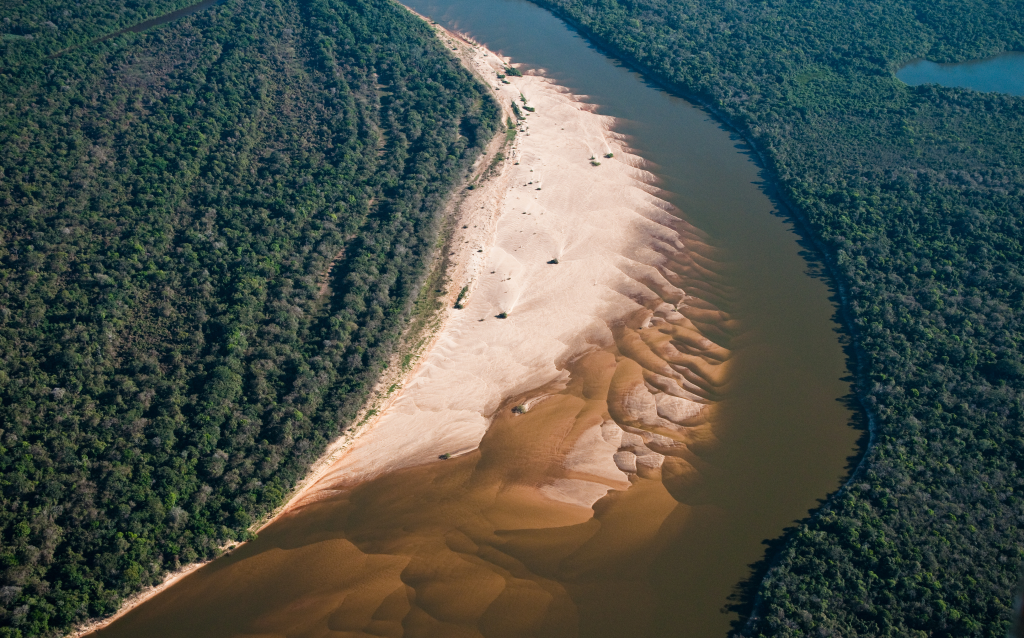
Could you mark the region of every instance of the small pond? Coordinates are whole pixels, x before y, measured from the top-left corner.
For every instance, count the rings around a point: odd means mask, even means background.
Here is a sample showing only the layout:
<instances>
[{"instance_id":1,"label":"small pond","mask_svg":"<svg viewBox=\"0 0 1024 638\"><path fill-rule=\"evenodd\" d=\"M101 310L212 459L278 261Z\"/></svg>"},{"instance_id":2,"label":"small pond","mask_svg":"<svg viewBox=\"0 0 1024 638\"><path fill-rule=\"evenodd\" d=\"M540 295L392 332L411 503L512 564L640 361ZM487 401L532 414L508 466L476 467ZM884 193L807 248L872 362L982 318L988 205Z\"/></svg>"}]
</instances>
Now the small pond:
<instances>
[{"instance_id":1,"label":"small pond","mask_svg":"<svg viewBox=\"0 0 1024 638\"><path fill-rule=\"evenodd\" d=\"M1009 52L988 58L959 63L950 63L940 64L924 60L916 60L902 67L896 74L897 78L910 85L931 84L938 84L943 86L967 88L983 92L1000 92L1024 97L1024 52Z\"/></svg>"}]
</instances>

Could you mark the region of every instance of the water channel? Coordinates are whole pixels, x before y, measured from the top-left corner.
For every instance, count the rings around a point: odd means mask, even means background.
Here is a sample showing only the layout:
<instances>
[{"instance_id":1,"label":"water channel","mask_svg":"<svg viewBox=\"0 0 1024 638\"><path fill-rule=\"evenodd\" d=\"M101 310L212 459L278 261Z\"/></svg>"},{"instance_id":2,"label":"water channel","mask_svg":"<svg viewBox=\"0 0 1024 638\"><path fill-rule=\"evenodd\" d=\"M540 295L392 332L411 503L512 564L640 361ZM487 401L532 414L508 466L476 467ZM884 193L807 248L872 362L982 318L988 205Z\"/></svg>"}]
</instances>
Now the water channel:
<instances>
[{"instance_id":1,"label":"water channel","mask_svg":"<svg viewBox=\"0 0 1024 638\"><path fill-rule=\"evenodd\" d=\"M617 128L637 154L649 160L664 195L692 225L704 232L718 264L708 286L693 280L693 295L705 290L730 320L719 336L732 353L730 379L713 414L717 444L699 452L702 480L680 493L649 487L617 493L597 502L595 518L586 524L521 530L514 508L484 510L458 484L457 475L487 461L487 454L394 472L339 497L284 517L263 531L259 539L210 564L98 633L102 637L332 636L725 636L740 619L739 607L766 549L765 540L778 538L845 481L861 435L850 407L851 381L829 284L790 223L770 200L763 176L743 142L701 109L654 86L593 47L556 17L525 0L412 0L411 8L534 70L539 70L619 122ZM492 583L466 574L498 572L509 586L481 615L468 610Z\"/></svg>"},{"instance_id":2,"label":"water channel","mask_svg":"<svg viewBox=\"0 0 1024 638\"><path fill-rule=\"evenodd\" d=\"M957 63L937 63L926 60L916 60L902 67L896 74L897 78L910 85L937 84L948 87L967 88L982 92L1000 92L1024 97L1024 52L1008 52L987 58Z\"/></svg>"}]
</instances>

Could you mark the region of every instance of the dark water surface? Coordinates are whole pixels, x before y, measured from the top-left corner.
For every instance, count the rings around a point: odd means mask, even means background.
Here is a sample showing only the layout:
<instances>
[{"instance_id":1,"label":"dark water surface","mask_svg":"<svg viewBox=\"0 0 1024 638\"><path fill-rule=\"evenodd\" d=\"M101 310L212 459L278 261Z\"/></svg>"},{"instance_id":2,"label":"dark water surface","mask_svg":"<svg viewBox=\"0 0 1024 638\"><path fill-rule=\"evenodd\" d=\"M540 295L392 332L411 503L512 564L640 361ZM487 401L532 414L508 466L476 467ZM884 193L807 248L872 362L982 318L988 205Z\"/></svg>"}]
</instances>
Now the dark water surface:
<instances>
[{"instance_id":1,"label":"dark water surface","mask_svg":"<svg viewBox=\"0 0 1024 638\"><path fill-rule=\"evenodd\" d=\"M223 0L203 0L196 3L146 21L118 32L112 35L117 35L127 32L140 33L154 27L169 23L197 12L211 7Z\"/></svg>"},{"instance_id":2,"label":"dark water surface","mask_svg":"<svg viewBox=\"0 0 1024 638\"><path fill-rule=\"evenodd\" d=\"M478 451L455 460L399 471L278 520L253 542L197 572L99 633L106 637L347 636L725 636L740 615L733 609L755 564L765 558L765 539L777 538L844 481L860 435L846 402L852 390L828 285L762 187L762 176L741 141L691 104L646 84L640 77L599 52L550 14L523 0L413 0L411 8L530 68L539 69L607 114L621 119L617 127L637 153L650 161L665 196L703 234L714 263L703 282L690 275L688 292L711 301L726 318L708 327L731 352L728 380L710 417L717 442L693 454L701 480L684 487L648 480L601 500L590 521L565 520L557 505L538 501L500 482L509 467L529 471L522 448L543 443L499 416ZM583 401L565 392L516 423L581 419ZM603 352L586 361L577 378L597 379L615 358Z\"/></svg>"},{"instance_id":3,"label":"dark water surface","mask_svg":"<svg viewBox=\"0 0 1024 638\"><path fill-rule=\"evenodd\" d=\"M81 45L76 45L53 54L49 58L56 58L81 47L105 41L127 33L141 33L152 28L173 22L177 20L213 6L224 0L201 0L201 1L150 19L137 24L94 39Z\"/></svg>"},{"instance_id":4,"label":"dark water surface","mask_svg":"<svg viewBox=\"0 0 1024 638\"><path fill-rule=\"evenodd\" d=\"M1000 92L1024 97L1024 52L1008 52L988 58L959 63L946 63L940 64L925 60L916 60L902 67L896 74L897 78L910 85L929 84L937 84L948 87L967 88L983 92Z\"/></svg>"}]
</instances>

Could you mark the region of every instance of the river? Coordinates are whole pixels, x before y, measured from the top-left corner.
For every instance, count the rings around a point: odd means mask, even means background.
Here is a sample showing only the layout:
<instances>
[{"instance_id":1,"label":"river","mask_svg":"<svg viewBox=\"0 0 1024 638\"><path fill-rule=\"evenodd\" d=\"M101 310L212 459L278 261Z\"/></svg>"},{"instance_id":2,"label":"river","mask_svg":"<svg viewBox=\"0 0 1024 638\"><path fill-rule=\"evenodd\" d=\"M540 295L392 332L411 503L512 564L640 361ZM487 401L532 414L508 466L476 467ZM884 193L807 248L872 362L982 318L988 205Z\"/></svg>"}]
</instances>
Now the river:
<instances>
[{"instance_id":1,"label":"river","mask_svg":"<svg viewBox=\"0 0 1024 638\"><path fill-rule=\"evenodd\" d=\"M690 273L686 292L707 299L729 319L706 327L731 352L730 375L712 414L716 443L697 453L701 480L671 489L650 482L598 501L594 519L583 524L559 525L556 518L527 530L513 504L484 496L492 487L481 479L470 490L466 479L488 464L508 463L521 439L501 436L505 424L497 424L474 455L392 473L275 522L250 543L193 574L98 633L101 637L350 636L725 636L738 621L766 554L765 540L778 538L844 482L862 435L850 406L852 387L832 292L815 258L766 193L765 178L745 144L699 108L652 85L596 49L551 14L523 0L413 0L412 9L470 37L528 69L537 69L619 121L617 128L637 154L647 159L665 197L704 235L715 265L701 278Z\"/></svg>"}]
</instances>

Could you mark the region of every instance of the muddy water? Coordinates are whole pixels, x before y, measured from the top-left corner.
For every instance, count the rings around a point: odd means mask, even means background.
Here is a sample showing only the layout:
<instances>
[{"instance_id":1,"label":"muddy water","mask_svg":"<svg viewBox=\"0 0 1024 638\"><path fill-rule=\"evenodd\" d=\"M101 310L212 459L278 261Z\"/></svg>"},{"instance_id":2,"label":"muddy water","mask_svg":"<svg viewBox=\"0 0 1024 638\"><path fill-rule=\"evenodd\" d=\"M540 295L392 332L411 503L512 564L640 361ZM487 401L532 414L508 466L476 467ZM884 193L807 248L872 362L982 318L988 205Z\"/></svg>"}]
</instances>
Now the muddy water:
<instances>
[{"instance_id":1,"label":"muddy water","mask_svg":"<svg viewBox=\"0 0 1024 638\"><path fill-rule=\"evenodd\" d=\"M653 87L597 51L553 17L530 3L507 0L415 1L412 8L548 76L621 121L618 128L638 154L650 160L664 198L676 207L689 230L687 254L667 254L671 282L689 295L678 313L643 309L608 327L615 340L566 363L566 379L505 401L477 451L454 459L398 471L304 507L264 530L258 540L209 565L99 633L103 636L725 636L738 615L728 609L765 553L764 540L775 538L841 483L859 434L843 401L851 390L828 287L760 186L761 176L742 144L700 110ZM561 480L601 480L583 461L568 462L583 444L627 450L630 435L636 440L636 471L629 475L630 488L613 490L591 509L548 498L537 487ZM669 364L683 395L707 405L699 415L684 415L671 423L637 416L665 379L650 373ZM650 451L665 455L659 468L639 461ZM513 414L512 405L531 404L527 414Z\"/></svg>"}]
</instances>

